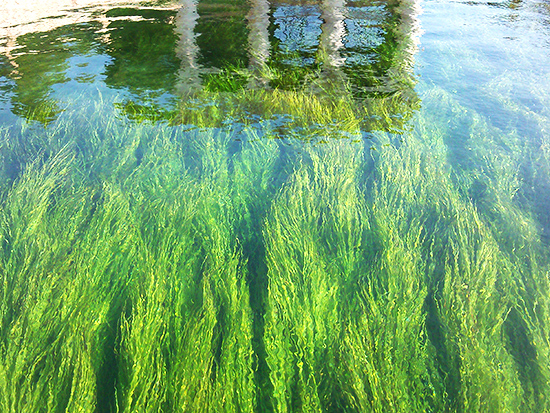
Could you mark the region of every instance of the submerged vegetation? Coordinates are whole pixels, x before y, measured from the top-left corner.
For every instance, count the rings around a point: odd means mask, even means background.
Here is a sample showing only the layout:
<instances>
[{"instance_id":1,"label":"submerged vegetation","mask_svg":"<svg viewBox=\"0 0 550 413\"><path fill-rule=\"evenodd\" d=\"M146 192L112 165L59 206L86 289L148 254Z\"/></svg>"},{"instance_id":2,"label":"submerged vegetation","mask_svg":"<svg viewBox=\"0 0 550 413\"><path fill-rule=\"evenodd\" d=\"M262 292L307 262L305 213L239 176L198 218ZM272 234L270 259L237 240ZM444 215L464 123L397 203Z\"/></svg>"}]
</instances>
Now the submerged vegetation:
<instances>
[{"instance_id":1,"label":"submerged vegetation","mask_svg":"<svg viewBox=\"0 0 550 413\"><path fill-rule=\"evenodd\" d=\"M337 74L325 80L322 73L317 73L306 83L292 89L255 87L257 83L266 82L283 75L269 71L259 76L248 71L240 74L247 79L248 88L234 82L236 69L225 69L212 80L213 84L207 81L203 90L181 103L177 114L170 119L174 123L179 123L212 127L221 127L231 122L248 124L256 123L260 120L271 120L279 129L281 136L296 134L300 139L326 134L332 137L353 135L359 131L384 130L398 133L407 128L407 123L420 105L418 97L412 92L411 84L385 96L374 94L362 99L354 97L349 81ZM136 112L146 113L148 111L138 107L132 113L131 104L127 112L135 116Z\"/></svg>"},{"instance_id":2,"label":"submerged vegetation","mask_svg":"<svg viewBox=\"0 0 550 413\"><path fill-rule=\"evenodd\" d=\"M374 131L368 139L321 137L315 145L290 137L280 140L270 123L193 128L136 122L129 129L107 115L88 120L85 137L75 134L85 115L63 118L47 128L23 122L4 130L2 143L1 248L0 410L4 412L71 411L289 411L543 411L550 408L549 244L540 232L549 212L527 208L532 186L545 185L539 170L526 177L521 162L534 162L548 169L547 141L539 142L539 150L491 125L483 116L463 109L447 92L435 89L424 100L424 107L453 112L455 124L469 128L470 159L454 156L447 141L454 128L423 113L403 135Z\"/></svg>"},{"instance_id":3,"label":"submerged vegetation","mask_svg":"<svg viewBox=\"0 0 550 413\"><path fill-rule=\"evenodd\" d=\"M50 81L33 91L17 83L11 100L18 122L0 125L0 413L69 412L550 412L550 112L536 107L536 100L546 101L548 90L531 90L528 105L508 91L515 85L512 70L496 76L479 61L471 63L491 79L482 101L468 101L454 89L458 81L421 83L416 91L404 25L395 9L407 6L401 2L353 8L360 25L344 51L293 43L282 33L262 62L243 63L248 32L241 6L221 7L216 0L202 3L205 18L201 20L189 8L176 11L113 9L107 17L140 17L113 22L111 43L96 42L110 54L105 67L105 83L122 91L118 97L104 96L99 88L75 93L65 105L50 97ZM195 55L201 64L200 87L186 83L184 61L173 49L190 44L181 39L195 30L212 35L189 37L211 52ZM303 30L282 16L276 28L265 12L267 38L278 30ZM339 27L319 18L323 10L299 24L323 23L326 43ZM188 20L179 34L167 24L186 11ZM46 64L80 44L50 49ZM239 37L226 51L217 41L216 34ZM343 68L328 61L341 52L354 64ZM16 58L22 76L31 66L31 54ZM460 77L452 58L441 75ZM62 67L40 68L65 80ZM497 120L491 114L496 107L506 115ZM38 36L26 36L30 51ZM217 14L229 16L219 25Z\"/></svg>"}]
</instances>

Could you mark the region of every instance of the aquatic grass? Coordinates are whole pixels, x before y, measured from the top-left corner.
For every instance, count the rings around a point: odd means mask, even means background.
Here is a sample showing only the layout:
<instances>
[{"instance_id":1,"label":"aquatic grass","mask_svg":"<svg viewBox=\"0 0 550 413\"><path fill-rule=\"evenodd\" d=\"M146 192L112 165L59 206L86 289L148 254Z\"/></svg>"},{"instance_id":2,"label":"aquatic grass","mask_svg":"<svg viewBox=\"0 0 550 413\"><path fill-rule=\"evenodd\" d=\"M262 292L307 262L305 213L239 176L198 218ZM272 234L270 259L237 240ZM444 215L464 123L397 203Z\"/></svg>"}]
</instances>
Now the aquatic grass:
<instances>
[{"instance_id":1,"label":"aquatic grass","mask_svg":"<svg viewBox=\"0 0 550 413\"><path fill-rule=\"evenodd\" d=\"M415 192L409 190L395 195L395 177L390 172L406 175L414 185L420 185L420 168L412 167L417 172L393 170L391 159L380 160L380 169L383 175L378 177L372 204L365 197L364 187L358 185L369 156L362 153L363 146L344 141L332 141L308 150L275 201L264 230L266 243L269 282L265 340L276 411L436 411L444 406L443 392L425 326L425 304L428 282L422 269L426 267L418 247L424 242L423 221L427 217L411 217Z\"/></svg>"},{"instance_id":2,"label":"aquatic grass","mask_svg":"<svg viewBox=\"0 0 550 413\"><path fill-rule=\"evenodd\" d=\"M354 349L346 355L355 369L339 377L352 377L355 388L347 393L360 410L437 411L444 409L471 411L500 411L508 409L545 409L548 383L546 365L548 333L543 314L547 313L548 271L539 233L529 211L521 211L515 201L521 152L511 151L514 157L503 162L502 152L493 147L494 158L488 158L484 151L475 152L485 157L485 177L467 167L456 167L445 142L451 131L437 124L420 122L397 143L374 136L372 189L367 192L368 205L372 205L371 230L379 240L379 253L368 261L373 268L369 289L364 294L360 322L342 339ZM301 237L279 235L288 245L269 261L273 268L269 290L277 304L272 310L271 335L265 339L278 344L270 346L272 378L278 410L320 410L322 405L318 381L332 359L328 356L321 368L304 349L315 352L318 344L299 335L301 323L317 327L310 314L323 309L323 305L302 308L296 313L288 308L300 302L300 292L312 300L323 287L312 288L299 277L304 269L316 280L316 264L323 268L323 250L319 251L320 241L312 242L315 246L293 246L288 240L319 239L300 226ZM303 206L284 199L285 225L279 225L281 234L308 219L324 215L317 209L302 212ZM504 214L500 219L492 218L471 195L471 178L489 180L492 208ZM488 130L485 135L473 135L477 145L488 145L487 139L500 132ZM328 192L304 186L296 194L318 193L316 203ZM278 281L276 274L290 276L292 281L282 282L283 287L274 287ZM339 317L333 311L319 318L329 321ZM519 235L521 243L509 241L509 233ZM483 131L479 119L473 125L472 131ZM307 176L304 165L295 175ZM317 259L299 258L308 252ZM318 228L323 221L305 227ZM360 356L360 347L370 356ZM323 338L322 328L314 336ZM384 330L389 331L387 345ZM383 322L376 320L384 313ZM397 348L399 355L391 356Z\"/></svg>"},{"instance_id":3,"label":"aquatic grass","mask_svg":"<svg viewBox=\"0 0 550 413\"><path fill-rule=\"evenodd\" d=\"M36 411L350 411L543 411L548 408L549 371L549 286L548 246L544 238L544 214L531 205L529 185L544 189L549 161L546 135L525 142L518 130L500 129L479 113L469 110L443 90L433 90L423 96L423 107L402 134L370 131L369 140L343 139L318 129L319 140L307 142L287 136L279 141L276 128L263 122L212 126L212 115L204 112L184 125L146 122L147 114L129 126L98 103L98 118L66 111L46 128L24 122L4 130L0 172L10 180L2 185L0 220L1 242L0 409L7 412ZM313 108L303 121L314 122L324 102L309 94L296 95L295 105ZM390 119L394 102L380 99L371 114ZM283 111L288 92L282 92L272 112ZM349 123L351 137L362 133L359 124ZM532 163L537 165L532 175L524 173ZM13 159L21 160L10 176ZM258 112L272 104L266 98Z\"/></svg>"},{"instance_id":4,"label":"aquatic grass","mask_svg":"<svg viewBox=\"0 0 550 413\"><path fill-rule=\"evenodd\" d=\"M275 411L318 411L345 408L346 403L341 392L345 383L341 383L336 375L339 356L340 342L345 326L341 312L346 299L354 299L344 295L359 277L361 260L358 256L364 237L361 202L355 187L354 179L360 165L361 154L349 142L325 144L307 151L277 198L266 221L264 232L266 241L268 276L268 293L265 332L266 357L272 385Z\"/></svg>"},{"instance_id":5,"label":"aquatic grass","mask_svg":"<svg viewBox=\"0 0 550 413\"><path fill-rule=\"evenodd\" d=\"M105 367L105 338L117 322L110 317L118 301L124 278L111 278L127 272L128 264L116 259L119 254L130 257L132 253L132 246L125 243L127 228L111 228L111 221L118 215L123 223L124 208L116 194L106 190L100 202L92 189L79 186L70 172L75 160L68 147L41 166L28 168L7 195L2 212L3 232L2 265L2 345L1 400L2 410L8 412L65 411L95 411L98 395L97 381Z\"/></svg>"},{"instance_id":6,"label":"aquatic grass","mask_svg":"<svg viewBox=\"0 0 550 413\"><path fill-rule=\"evenodd\" d=\"M299 130L296 136L302 135L306 138L313 134L331 136L337 136L356 132L360 128L367 130L381 130L402 131L413 114L420 106L415 94L399 93L390 93L386 95L375 95L360 99L354 98L349 83L343 79L334 79L330 76L320 76L312 79L298 89L271 88L246 88L241 86L231 87L232 93L216 90L211 90L207 87L188 98L180 107L180 113L174 120L175 124L198 125L202 127L220 127L229 121L247 124L255 123L258 119L273 120L283 129L288 132ZM234 70L228 69L217 76L222 78L229 77L228 82L232 82ZM249 74L239 72L239 76L252 76Z\"/></svg>"},{"instance_id":7,"label":"aquatic grass","mask_svg":"<svg viewBox=\"0 0 550 413\"><path fill-rule=\"evenodd\" d=\"M373 162L373 168L367 178L367 191L363 192L369 211L368 218L370 223L372 243L368 269L355 288L360 299L356 308L350 308L349 315L351 321L345 341L346 347L347 376L351 387L350 393L360 411L440 411L444 409L445 382L437 376L437 366L433 348L427 333L425 303L432 287L430 279L426 277L427 265L423 252L428 235L426 230L432 217L432 212L426 201L434 194L429 192L436 176L430 176L421 151L417 151L408 134L403 137L404 141L395 146L386 134L374 135L365 159ZM423 148L427 154L433 151Z\"/></svg>"},{"instance_id":8,"label":"aquatic grass","mask_svg":"<svg viewBox=\"0 0 550 413\"><path fill-rule=\"evenodd\" d=\"M326 100L314 94L295 91L285 91L277 89L272 91L260 90L244 90L231 94L206 94L205 98L199 97L191 104L182 109L182 117L176 121L185 124L197 124L212 127L220 127L227 119L248 124L255 122L258 117L268 120L281 118L287 130L298 128L308 130L316 126L336 131L356 130L361 121L353 110L353 106L343 97L334 100Z\"/></svg>"},{"instance_id":9,"label":"aquatic grass","mask_svg":"<svg viewBox=\"0 0 550 413\"><path fill-rule=\"evenodd\" d=\"M96 169L93 177L79 173L83 167L74 158L74 144L68 150L72 154L69 162L64 158L54 165L66 164L64 169L47 172L48 166L58 158L38 159L14 185L12 191L23 190L27 185L24 177L37 175L38 185L45 174L47 184L55 188L55 182L66 176L79 179L72 183L74 192L58 194L61 199L82 204L82 192L91 191L99 178L104 186L95 189L90 216L72 218L84 235L112 235L112 231L124 233L136 254L121 253L114 261L103 254L95 253L107 265L122 266L120 274L112 280L107 270L104 275L114 288L111 299L99 294L96 298L114 319L96 321L103 332L108 329L113 355L119 339L115 329L121 324L121 359L110 368L121 370L118 397L114 399L114 380L103 403L131 410L145 408L155 410L155 406L182 406L198 403L211 408L236 390L243 397L227 402L225 409L231 412L235 403L248 412L253 409L255 394L252 349L252 335L246 262L240 257L238 244L230 244L232 227L223 224L234 214L230 203L220 209L222 201L240 200L238 195L244 196L235 209L243 212L249 207L247 200L264 185L246 175L267 159L256 155L267 153L260 147L270 146L269 152L275 157L278 144L259 141L256 146L239 152L238 156L243 162L230 171L241 180L233 183L229 175L229 149L235 138L229 134L224 141L217 141L215 132L198 134L195 150L202 155L198 163L185 166L177 147L190 145L187 140L175 141L169 130L157 130L156 134L139 127L132 132L133 140L109 156L109 172ZM39 202L41 214L36 219L45 233L56 221L56 213L68 213L75 208L52 200L49 190ZM110 187L118 189L127 217L117 217L106 204L97 205ZM109 356L100 351L91 362L97 367L83 384L89 394L98 396L93 381L113 380L101 375L102 358ZM69 282L74 274L63 266L63 249L54 243L50 248L62 255L51 260L61 265L59 278ZM78 318L70 311L66 320L52 323L59 330L63 324L78 327ZM33 393L37 397L33 412L44 397L43 391L22 390L23 400ZM110 233L91 224L105 213ZM2 332L6 334L15 329L12 317L4 320ZM79 382L70 384L65 377L59 387L78 392ZM3 306L8 316L17 303L5 297ZM82 304L63 301L56 303L78 311ZM53 372L47 368L36 373L47 382ZM135 150L141 144L144 152L141 163L136 161ZM20 230L8 221L4 229L17 234ZM50 362L63 372L54 350ZM76 267L80 272L74 282L85 280L86 270ZM198 354L193 352L195 341L206 344ZM88 338L80 346L91 348L93 338ZM143 372L165 371L152 378ZM20 411L17 402L5 402L14 406L10 411ZM45 191L31 189L27 192L36 196ZM162 382L166 397L157 393ZM205 384L204 377L212 374L210 385ZM15 378L26 371L17 371L10 375ZM89 400L88 408L92 410L96 400ZM113 139L106 139L105 146L111 147ZM192 175L185 169L198 166ZM24 285L24 276L13 276ZM6 384L7 398L13 386ZM234 225L244 230L249 223ZM66 394L61 391L55 395L62 399ZM41 248L29 248L37 255ZM173 308L180 308L179 314L173 315ZM257 195L255 199L265 201L266 197ZM180 384L170 389L168 382ZM10 284L7 292L18 289ZM47 341L36 340L47 348ZM23 291L18 294L26 299L27 293ZM7 210L14 211L14 207L8 203ZM15 362L6 355L6 363ZM28 305L33 308L41 308L38 304ZM66 343L61 334L58 342ZM100 348L106 345L98 338ZM88 319L97 319L87 312ZM245 380L236 388L239 379ZM156 385L149 391L149 383ZM71 239L61 234L60 239ZM22 317L30 316L23 310ZM251 237L249 231L242 236ZM159 306L165 310L159 314Z\"/></svg>"},{"instance_id":10,"label":"aquatic grass","mask_svg":"<svg viewBox=\"0 0 550 413\"><path fill-rule=\"evenodd\" d=\"M265 195L253 196L263 187L261 175L246 175L264 161L268 152L274 160L278 149L275 143L258 141L255 145L244 139L243 148L235 154L242 162L233 161L229 153L234 137L231 133L210 131L196 134L194 140L185 142L199 157L196 171L165 171L166 156L175 156L174 152L146 151L142 165L127 184L132 188L139 188L133 197L137 202L135 207L146 220L140 225L146 252L146 277L136 282L131 315L123 322L122 349L125 368L121 378L125 383L121 388L122 397L119 404L124 410L154 411L195 408L202 411L254 411L256 403L252 320L248 283L248 269L246 260L242 255L241 243L250 243L252 234L244 229L252 223L243 220L258 212ZM164 163L157 162L161 155Z\"/></svg>"},{"instance_id":11,"label":"aquatic grass","mask_svg":"<svg viewBox=\"0 0 550 413\"><path fill-rule=\"evenodd\" d=\"M386 158L380 165L384 169L389 168L393 190L403 187L394 197L402 206L390 210L403 210L403 200L410 199L412 193L416 199L410 207L412 217L423 217L420 222L424 222L422 249L429 282L427 309L437 308L437 314L428 314L429 331L439 363L459 370L447 375L448 393L459 383L454 392L456 398L449 407L470 411L530 408L544 408L546 401L539 395L546 393L545 373L531 371L532 384L526 383L525 373L518 369L518 345L546 335L536 330L546 324L532 320L530 324L519 321L516 312L520 308L520 318L530 321L532 312L529 307L546 302L547 280L547 269L533 267L533 262L544 263L544 259L528 253L537 243L528 213L521 212L513 202L515 192L513 188L518 169L512 162L502 162L502 158L489 159L481 149L476 151L488 161L495 181L488 185L486 191L495 195L490 204L492 208L505 214L501 221L494 219L486 221L488 215L469 195L468 184L473 176L479 178L479 173L466 166L456 168L444 142L450 131L436 122L416 125L416 134L406 134L398 151L382 146ZM503 229L504 221L508 225L515 225L513 234L531 235L522 244L509 247ZM523 349L532 357L546 357L547 351L542 338L539 349ZM400 178L401 174L430 167L423 176ZM487 146L488 135L474 135L476 145ZM412 162L403 158L404 154L417 152L417 159ZM525 292L534 290L542 292L542 296L533 297ZM437 106L446 101L436 94L434 101ZM440 346L441 333L444 337L445 347ZM510 336L510 324L517 325ZM481 130L478 122L472 130ZM504 185L497 183L498 179L506 180ZM493 147L492 154L502 153ZM425 100L427 106L431 101L429 95ZM399 156L393 160L392 152ZM420 188L410 186L420 183Z\"/></svg>"},{"instance_id":12,"label":"aquatic grass","mask_svg":"<svg viewBox=\"0 0 550 413\"><path fill-rule=\"evenodd\" d=\"M548 404L547 395L550 375L547 367L548 347L548 335L546 319L548 312L548 246L543 237L544 223L539 214L540 210L530 208L525 196L531 193L533 184L542 185L544 181L537 181L525 173L527 165L531 165L533 153L541 153L544 139L526 139L513 129L509 131L496 128L476 113L469 114L463 110L461 124L469 123L469 135L465 144L472 148L467 159L477 168L455 169L456 180L462 186L461 193L467 194L479 212L479 218L490 231L499 249L493 255L501 257L507 268L503 271L509 275L499 275L498 280L508 279L504 287L510 296L511 309L504 321L503 331L507 351L514 357L523 395L522 408L541 410ZM444 95L437 99L447 99L449 106L457 104ZM542 161L539 168L545 168ZM495 263L495 267L499 267L501 263Z\"/></svg>"}]
</instances>

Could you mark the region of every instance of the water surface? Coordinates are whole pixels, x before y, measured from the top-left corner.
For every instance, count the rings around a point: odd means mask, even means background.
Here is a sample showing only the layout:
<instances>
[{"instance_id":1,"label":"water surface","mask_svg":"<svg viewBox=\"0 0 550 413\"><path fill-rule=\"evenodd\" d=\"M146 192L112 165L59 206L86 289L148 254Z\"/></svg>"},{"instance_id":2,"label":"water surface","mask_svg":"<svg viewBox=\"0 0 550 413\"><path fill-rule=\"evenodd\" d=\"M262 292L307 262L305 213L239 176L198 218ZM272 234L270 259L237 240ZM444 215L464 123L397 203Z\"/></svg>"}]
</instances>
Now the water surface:
<instances>
[{"instance_id":1,"label":"water surface","mask_svg":"<svg viewBox=\"0 0 550 413\"><path fill-rule=\"evenodd\" d=\"M545 1L292 1L242 0L116 1L61 0L0 5L0 412L155 412L192 411L461 412L544 411L550 408L550 49L550 9Z\"/></svg>"}]
</instances>

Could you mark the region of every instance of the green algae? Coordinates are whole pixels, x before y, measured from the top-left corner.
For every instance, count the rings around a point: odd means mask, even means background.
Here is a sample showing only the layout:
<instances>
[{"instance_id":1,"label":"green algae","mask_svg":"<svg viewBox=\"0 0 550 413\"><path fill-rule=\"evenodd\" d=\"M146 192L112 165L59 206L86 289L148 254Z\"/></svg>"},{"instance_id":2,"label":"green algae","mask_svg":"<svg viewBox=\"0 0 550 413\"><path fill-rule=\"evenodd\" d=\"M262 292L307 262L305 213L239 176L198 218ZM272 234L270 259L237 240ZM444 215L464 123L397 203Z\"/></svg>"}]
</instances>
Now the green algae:
<instances>
[{"instance_id":1,"label":"green algae","mask_svg":"<svg viewBox=\"0 0 550 413\"><path fill-rule=\"evenodd\" d=\"M410 131L398 136L376 131L368 141L324 138L324 143L310 144L290 138L285 142L271 138L273 129L256 125L192 129L143 122L126 129L104 116L92 122L89 136L67 141L74 127L68 120L46 129L20 124L21 140L3 139L2 172L7 179L2 187L0 407L5 412L68 411L466 411L543 411L549 407L549 280L548 245L540 230L545 218L528 204L529 186L540 181L547 164L546 141L531 143L491 126L482 116L464 109L446 92L435 90L424 98L424 106L453 112L456 125L468 125L472 162L454 156L447 141L454 124L440 124L428 114L417 118ZM521 162L531 162L534 144L542 145L535 158L542 167L526 177ZM10 161L17 154L20 172L8 174Z\"/></svg>"}]
</instances>

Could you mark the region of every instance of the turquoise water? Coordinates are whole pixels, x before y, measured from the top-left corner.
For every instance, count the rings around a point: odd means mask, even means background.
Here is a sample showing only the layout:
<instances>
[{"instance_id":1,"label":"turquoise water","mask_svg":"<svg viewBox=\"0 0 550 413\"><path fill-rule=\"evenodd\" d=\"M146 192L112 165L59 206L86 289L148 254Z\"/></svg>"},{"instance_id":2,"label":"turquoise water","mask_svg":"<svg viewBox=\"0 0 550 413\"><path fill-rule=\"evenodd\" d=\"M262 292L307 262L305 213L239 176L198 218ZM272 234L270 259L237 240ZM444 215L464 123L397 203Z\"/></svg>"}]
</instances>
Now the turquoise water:
<instances>
[{"instance_id":1,"label":"turquoise water","mask_svg":"<svg viewBox=\"0 0 550 413\"><path fill-rule=\"evenodd\" d=\"M0 412L391 412L542 412L550 410L550 6L544 1L240 1L217 0L60 2L0 6L0 71Z\"/></svg>"}]
</instances>

